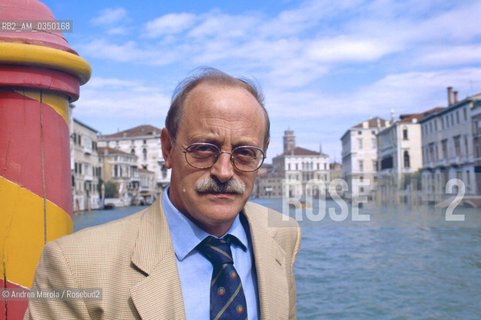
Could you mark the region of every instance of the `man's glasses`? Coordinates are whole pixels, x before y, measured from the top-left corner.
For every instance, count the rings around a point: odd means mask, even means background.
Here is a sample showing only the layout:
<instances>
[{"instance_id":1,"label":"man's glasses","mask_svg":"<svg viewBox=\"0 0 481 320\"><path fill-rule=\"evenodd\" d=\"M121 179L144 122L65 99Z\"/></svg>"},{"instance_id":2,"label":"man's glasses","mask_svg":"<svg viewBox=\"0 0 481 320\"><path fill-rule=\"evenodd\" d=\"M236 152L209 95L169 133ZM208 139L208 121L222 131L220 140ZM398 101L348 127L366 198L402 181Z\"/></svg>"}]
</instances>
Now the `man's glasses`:
<instances>
[{"instance_id":1,"label":"man's glasses","mask_svg":"<svg viewBox=\"0 0 481 320\"><path fill-rule=\"evenodd\" d=\"M234 148L231 152L221 151L219 147L210 143L194 143L183 149L187 163L194 168L205 169L212 167L216 162L222 153L230 154L230 159L237 170L247 172L253 172L260 168L265 158L264 153L262 149L254 146L239 146Z\"/></svg>"}]
</instances>

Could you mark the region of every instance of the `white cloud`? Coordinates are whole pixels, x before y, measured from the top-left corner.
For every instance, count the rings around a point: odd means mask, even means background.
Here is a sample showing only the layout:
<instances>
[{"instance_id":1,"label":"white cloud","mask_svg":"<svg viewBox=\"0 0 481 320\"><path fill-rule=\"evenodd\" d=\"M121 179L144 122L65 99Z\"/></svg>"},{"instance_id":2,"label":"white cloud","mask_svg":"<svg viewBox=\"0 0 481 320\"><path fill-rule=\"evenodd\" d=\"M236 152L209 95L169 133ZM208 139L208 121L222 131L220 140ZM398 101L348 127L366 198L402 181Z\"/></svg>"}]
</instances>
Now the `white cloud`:
<instances>
[{"instance_id":1,"label":"white cloud","mask_svg":"<svg viewBox=\"0 0 481 320\"><path fill-rule=\"evenodd\" d=\"M194 40L203 39L209 36L209 39L230 39L251 37L253 32L255 32L258 24L262 21L260 16L256 14L236 15L229 15L215 10L206 14L199 16L201 22L190 30L187 36L196 39Z\"/></svg>"},{"instance_id":2,"label":"white cloud","mask_svg":"<svg viewBox=\"0 0 481 320\"><path fill-rule=\"evenodd\" d=\"M136 81L113 78L93 77L92 77L84 88L97 89L104 88L102 89L109 88L125 88L140 87L141 85L140 83Z\"/></svg>"},{"instance_id":3,"label":"white cloud","mask_svg":"<svg viewBox=\"0 0 481 320\"><path fill-rule=\"evenodd\" d=\"M196 17L194 14L184 13L174 13L170 14L167 14L156 19L151 21L147 22L144 27L145 32L144 36L148 37L153 38L165 35L173 34L181 32L192 26L196 19Z\"/></svg>"},{"instance_id":4,"label":"white cloud","mask_svg":"<svg viewBox=\"0 0 481 320\"><path fill-rule=\"evenodd\" d=\"M436 67L457 66L471 64L479 64L481 60L481 45L474 45L448 46L431 48L414 61L414 65L420 65L425 66Z\"/></svg>"},{"instance_id":5,"label":"white cloud","mask_svg":"<svg viewBox=\"0 0 481 320\"><path fill-rule=\"evenodd\" d=\"M160 87L153 87L144 85L143 81L129 80L114 78L102 78L94 77L86 85L82 87L81 98L75 103L76 107L73 116L86 121L105 133L112 133L118 128L125 129L129 128L129 123L133 125L144 124L151 124L161 127L170 104L170 96L162 92Z\"/></svg>"},{"instance_id":6,"label":"white cloud","mask_svg":"<svg viewBox=\"0 0 481 320\"><path fill-rule=\"evenodd\" d=\"M118 24L123 22L127 17L127 13L126 9L122 8L107 8L109 9L102 10L97 16L92 19L91 18L91 23L95 25L105 25L110 26L114 24Z\"/></svg>"},{"instance_id":7,"label":"white cloud","mask_svg":"<svg viewBox=\"0 0 481 320\"><path fill-rule=\"evenodd\" d=\"M329 39L315 40L308 45L306 56L314 60L326 62L359 62L376 60L393 51L394 48L379 41L371 39L356 39L342 36L340 37Z\"/></svg>"},{"instance_id":8,"label":"white cloud","mask_svg":"<svg viewBox=\"0 0 481 320\"><path fill-rule=\"evenodd\" d=\"M79 50L85 54L91 57L106 59L111 61L124 62L141 61L145 59L148 52L139 47L138 43L134 41L130 41L120 44L116 44L107 39L100 38L93 40L89 41L78 46Z\"/></svg>"},{"instance_id":9,"label":"white cloud","mask_svg":"<svg viewBox=\"0 0 481 320\"><path fill-rule=\"evenodd\" d=\"M481 11L481 2L477 1L458 1L457 5L437 15L420 22L420 23L413 28L413 34L416 39L421 39L428 42L435 41L448 41L452 42L467 41L471 40L475 37L481 35L481 29L479 26L479 14Z\"/></svg>"}]
</instances>

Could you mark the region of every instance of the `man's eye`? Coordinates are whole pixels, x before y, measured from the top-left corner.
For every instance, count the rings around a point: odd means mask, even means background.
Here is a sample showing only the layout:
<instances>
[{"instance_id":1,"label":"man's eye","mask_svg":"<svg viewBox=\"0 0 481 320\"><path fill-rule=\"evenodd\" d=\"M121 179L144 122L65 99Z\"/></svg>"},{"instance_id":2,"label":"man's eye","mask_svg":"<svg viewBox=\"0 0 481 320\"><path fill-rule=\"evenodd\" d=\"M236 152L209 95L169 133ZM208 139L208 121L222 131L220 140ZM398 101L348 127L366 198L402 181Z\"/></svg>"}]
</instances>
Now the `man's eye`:
<instances>
[{"instance_id":1,"label":"man's eye","mask_svg":"<svg viewBox=\"0 0 481 320\"><path fill-rule=\"evenodd\" d=\"M217 149L213 146L205 145L198 145L194 146L191 146L189 149L190 152L201 154L213 154L217 153Z\"/></svg>"},{"instance_id":2,"label":"man's eye","mask_svg":"<svg viewBox=\"0 0 481 320\"><path fill-rule=\"evenodd\" d=\"M245 157L255 158L256 156L256 150L248 148L240 148L235 151L235 154L236 156Z\"/></svg>"}]
</instances>

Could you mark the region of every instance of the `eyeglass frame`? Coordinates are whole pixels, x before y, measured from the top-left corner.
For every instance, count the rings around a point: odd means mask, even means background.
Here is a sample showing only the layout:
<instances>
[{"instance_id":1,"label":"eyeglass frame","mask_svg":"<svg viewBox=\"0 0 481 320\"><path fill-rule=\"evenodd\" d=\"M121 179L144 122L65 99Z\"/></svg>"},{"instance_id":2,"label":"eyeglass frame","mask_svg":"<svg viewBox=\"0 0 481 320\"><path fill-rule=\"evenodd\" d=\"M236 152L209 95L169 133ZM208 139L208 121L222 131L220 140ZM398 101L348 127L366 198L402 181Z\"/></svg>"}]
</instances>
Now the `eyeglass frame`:
<instances>
[{"instance_id":1,"label":"eyeglass frame","mask_svg":"<svg viewBox=\"0 0 481 320\"><path fill-rule=\"evenodd\" d=\"M265 153L263 149L259 147L247 145L243 145L235 147L229 152L227 151L223 151L216 145L212 143L202 142L196 142L184 147L179 145L182 149L186 162L192 167L198 169L209 169L213 167L218 160L221 154L229 154L231 163L233 164L234 168L242 172L255 172L261 167L263 163L266 158ZM189 153L188 149L195 145L204 145L213 146L219 151L215 157L215 161L210 166L206 167L196 167L190 163L187 157L187 153ZM243 170L237 167L236 163L234 160L234 150L245 147L255 149L261 152L261 160L258 165L256 169L252 170ZM173 142L176 143L175 139Z\"/></svg>"}]
</instances>

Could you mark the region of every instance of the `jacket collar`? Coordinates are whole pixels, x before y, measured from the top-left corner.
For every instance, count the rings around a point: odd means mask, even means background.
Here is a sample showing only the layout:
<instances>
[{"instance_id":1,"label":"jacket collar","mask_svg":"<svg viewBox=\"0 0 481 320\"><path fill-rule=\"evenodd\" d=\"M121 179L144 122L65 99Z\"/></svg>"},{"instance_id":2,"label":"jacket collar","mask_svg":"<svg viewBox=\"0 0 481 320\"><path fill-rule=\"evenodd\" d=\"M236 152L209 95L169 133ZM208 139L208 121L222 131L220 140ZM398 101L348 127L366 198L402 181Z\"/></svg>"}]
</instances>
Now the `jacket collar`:
<instances>
[{"instance_id":1,"label":"jacket collar","mask_svg":"<svg viewBox=\"0 0 481 320\"><path fill-rule=\"evenodd\" d=\"M286 253L274 239L277 229L269 227L269 220L268 208L252 203L247 203L243 211L247 220L249 225L254 253L257 276L257 280L261 319L289 319L289 291L285 268Z\"/></svg>"},{"instance_id":2,"label":"jacket collar","mask_svg":"<svg viewBox=\"0 0 481 320\"><path fill-rule=\"evenodd\" d=\"M160 195L156 202L148 209L142 220L131 261L140 271L146 274L146 277L131 289L131 294L132 300L136 308L142 319L184 319L185 317L183 302L175 255L167 222L163 210Z\"/></svg>"}]
</instances>

